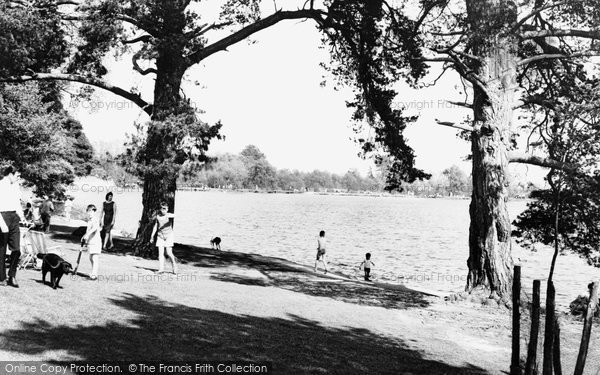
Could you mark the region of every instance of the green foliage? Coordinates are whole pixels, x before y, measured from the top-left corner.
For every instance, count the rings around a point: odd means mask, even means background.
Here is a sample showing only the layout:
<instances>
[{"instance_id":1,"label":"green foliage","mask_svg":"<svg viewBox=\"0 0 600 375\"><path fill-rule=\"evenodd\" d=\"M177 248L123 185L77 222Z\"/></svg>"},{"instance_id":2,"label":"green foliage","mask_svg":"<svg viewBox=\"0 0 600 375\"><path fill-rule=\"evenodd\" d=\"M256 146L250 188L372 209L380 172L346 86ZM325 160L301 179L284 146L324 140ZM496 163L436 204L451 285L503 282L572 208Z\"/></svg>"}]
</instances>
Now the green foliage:
<instances>
[{"instance_id":1,"label":"green foliage","mask_svg":"<svg viewBox=\"0 0 600 375\"><path fill-rule=\"evenodd\" d=\"M89 175L93 168L97 165L97 161L94 157L94 150L87 137L84 133L82 124L70 117L67 117L62 120L61 127L66 131L67 138L70 143L67 154L65 156L67 162L73 166L75 175L80 177Z\"/></svg>"},{"instance_id":2,"label":"green foliage","mask_svg":"<svg viewBox=\"0 0 600 375\"><path fill-rule=\"evenodd\" d=\"M249 145L238 155L226 154L220 156L206 164L204 169L196 173L187 173L187 166L182 167L182 179L184 183L195 185L206 185L212 187L218 187L238 189L253 189L257 188L269 190L273 189L302 191L306 189L317 191L330 190L357 191L381 191L381 185L375 176L362 177L356 170L349 171L343 177L323 171L315 171L306 173L284 169L279 171L270 164L263 153L255 145Z\"/></svg>"},{"instance_id":3,"label":"green foliage","mask_svg":"<svg viewBox=\"0 0 600 375\"><path fill-rule=\"evenodd\" d=\"M428 178L431 176L414 167L414 151L407 144L402 131L417 118L410 116L402 116L403 109L394 107L393 101L397 94L392 87L398 80L403 79L413 83L426 73L425 65L417 58L421 56L421 39L415 32L415 23L397 9L391 7L384 1L353 1L329 1L330 23L325 22L324 29L327 36L324 40L330 47L332 59L329 69L342 83L354 87L357 93L354 101L348 102L348 106L354 109L355 132L362 133L365 121L374 131L374 136L369 138L359 137L356 141L361 144L364 157L373 154L377 163L381 163L385 156L389 162L387 184L388 190L401 190L402 181L411 182Z\"/></svg>"},{"instance_id":4,"label":"green foliage","mask_svg":"<svg viewBox=\"0 0 600 375\"><path fill-rule=\"evenodd\" d=\"M542 150L555 160L562 161L571 168L552 169L546 178L549 188L532 192L531 196L534 200L528 204L528 209L518 217L514 224L517 229L512 233L522 245L532 249L536 243L551 245L557 236L560 251L570 250L582 256L591 264L600 267L600 172L600 108L597 99L598 81L588 80L581 74L573 75L554 67L554 87L546 87L547 100L553 103L553 109L545 114L547 119L539 124L541 136L535 147ZM555 233L555 217L558 209L558 231Z\"/></svg>"},{"instance_id":5,"label":"green foliage","mask_svg":"<svg viewBox=\"0 0 600 375\"><path fill-rule=\"evenodd\" d=\"M125 168L121 164L118 158L114 157L108 152L98 157L98 162L92 173L100 178L114 181L115 185L120 187L131 186L137 186L140 182L139 178L127 172Z\"/></svg>"},{"instance_id":6,"label":"green foliage","mask_svg":"<svg viewBox=\"0 0 600 375\"><path fill-rule=\"evenodd\" d=\"M219 130L222 124L209 125L199 120L192 109L188 108L187 110L172 114L162 121L151 121L146 124L136 124L137 133L130 137L125 154L120 157L122 163L129 172L141 178L151 176L155 178L172 178L178 176L186 162L188 163L186 171L190 172L201 167L205 163L210 160L205 153L208 149L211 139L216 138L220 139Z\"/></svg>"},{"instance_id":7,"label":"green foliage","mask_svg":"<svg viewBox=\"0 0 600 375\"><path fill-rule=\"evenodd\" d=\"M80 42L68 68L69 72L86 74L92 76L102 76L106 74L107 70L102 63L102 58L108 53L110 49L118 46L119 39L124 31L122 24L118 21L118 17L121 13L121 8L119 1L114 0L85 4L79 7L80 11L88 16L78 29Z\"/></svg>"},{"instance_id":8,"label":"green foliage","mask_svg":"<svg viewBox=\"0 0 600 375\"><path fill-rule=\"evenodd\" d=\"M49 104L41 105L42 97L38 90L37 85L7 85L0 87L0 163L4 164L11 163L19 170L26 185L34 187L36 195L51 194L63 195L66 185L74 181L75 171L69 161L72 150L72 144L68 133L62 126L64 119L60 114L48 111Z\"/></svg>"},{"instance_id":9,"label":"green foliage","mask_svg":"<svg viewBox=\"0 0 600 375\"><path fill-rule=\"evenodd\" d=\"M458 166L454 165L449 168L445 169L442 173L448 180L449 190L454 193L461 192L465 191L470 184L470 179Z\"/></svg>"},{"instance_id":10,"label":"green foliage","mask_svg":"<svg viewBox=\"0 0 600 375\"><path fill-rule=\"evenodd\" d=\"M230 22L233 24L244 26L254 22L260 19L260 0L228 0L223 4L220 16L221 21Z\"/></svg>"},{"instance_id":11,"label":"green foliage","mask_svg":"<svg viewBox=\"0 0 600 375\"><path fill-rule=\"evenodd\" d=\"M584 257L590 264L600 267L600 174L596 173L593 177L581 176L572 176L567 180L559 195L560 207L560 217L558 229L559 241L559 247L561 251L570 250ZM556 193L550 189L534 191L531 196L534 200L528 204L527 210L520 215L514 223L517 229L513 233L519 243L527 248L535 248L535 244L553 245L555 236L554 232L556 201Z\"/></svg>"},{"instance_id":12,"label":"green foliage","mask_svg":"<svg viewBox=\"0 0 600 375\"><path fill-rule=\"evenodd\" d=\"M59 66L67 56L67 45L63 38L64 34L55 7L49 6L42 8L33 8L24 9L19 7L11 8L9 2L1 2L0 7L0 58L0 76L9 76L26 74L30 71L39 72L44 72L53 67Z\"/></svg>"}]
</instances>

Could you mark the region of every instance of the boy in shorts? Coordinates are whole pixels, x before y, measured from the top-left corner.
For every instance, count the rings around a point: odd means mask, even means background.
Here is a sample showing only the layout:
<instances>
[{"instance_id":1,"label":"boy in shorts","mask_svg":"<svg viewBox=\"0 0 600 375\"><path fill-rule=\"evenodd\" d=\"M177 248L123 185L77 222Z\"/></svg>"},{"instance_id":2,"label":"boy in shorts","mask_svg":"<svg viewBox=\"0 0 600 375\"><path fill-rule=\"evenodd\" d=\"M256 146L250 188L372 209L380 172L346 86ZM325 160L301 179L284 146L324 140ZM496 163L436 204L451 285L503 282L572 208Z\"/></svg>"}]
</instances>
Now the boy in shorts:
<instances>
[{"instance_id":1,"label":"boy in shorts","mask_svg":"<svg viewBox=\"0 0 600 375\"><path fill-rule=\"evenodd\" d=\"M320 260L323 264L325 269L325 275L327 272L327 264L325 258L326 248L325 231L321 230L323 231L320 231L318 239L317 238L318 243L317 254L314 269L315 273L317 270L318 263Z\"/></svg>"}]
</instances>

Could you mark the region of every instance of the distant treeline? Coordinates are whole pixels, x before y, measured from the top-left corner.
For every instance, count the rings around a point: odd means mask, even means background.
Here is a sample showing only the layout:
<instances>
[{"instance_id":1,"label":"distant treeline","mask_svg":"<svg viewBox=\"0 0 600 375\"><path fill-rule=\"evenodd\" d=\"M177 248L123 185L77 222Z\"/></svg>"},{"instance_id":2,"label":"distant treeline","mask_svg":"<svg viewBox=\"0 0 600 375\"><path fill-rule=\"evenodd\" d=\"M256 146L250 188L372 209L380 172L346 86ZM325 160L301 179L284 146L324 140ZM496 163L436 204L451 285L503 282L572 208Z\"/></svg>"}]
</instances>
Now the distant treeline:
<instances>
[{"instance_id":1,"label":"distant treeline","mask_svg":"<svg viewBox=\"0 0 600 375\"><path fill-rule=\"evenodd\" d=\"M199 172L185 174L181 182L189 186L205 186L211 188L238 189L282 190L291 191L332 191L336 190L345 191L379 191L383 189L383 181L370 172L366 177L361 175L355 170L350 170L343 175L339 175L317 170L310 172L291 171L287 169L278 170L270 164L263 153L256 146L248 145L239 155L229 154L220 155Z\"/></svg>"},{"instance_id":2,"label":"distant treeline","mask_svg":"<svg viewBox=\"0 0 600 375\"><path fill-rule=\"evenodd\" d=\"M383 192L385 188L385 176L387 172L383 166L370 171L364 176L355 170L351 170L342 175L316 170L309 172L285 169L277 169L269 163L265 155L255 145L249 145L237 155L228 153L220 155L200 169L190 166L184 168L177 185L181 187L212 188L236 190L247 189L295 191L336 192ZM404 192L416 196L469 196L471 192L471 177L457 166L451 166L439 174L434 174L431 179L403 185ZM99 158L99 167L92 173L100 178L111 179L119 186L128 186L139 183L138 179L124 170L118 163L118 159L107 154ZM529 183L523 182L516 177L509 188L511 196L525 197L536 187Z\"/></svg>"}]
</instances>

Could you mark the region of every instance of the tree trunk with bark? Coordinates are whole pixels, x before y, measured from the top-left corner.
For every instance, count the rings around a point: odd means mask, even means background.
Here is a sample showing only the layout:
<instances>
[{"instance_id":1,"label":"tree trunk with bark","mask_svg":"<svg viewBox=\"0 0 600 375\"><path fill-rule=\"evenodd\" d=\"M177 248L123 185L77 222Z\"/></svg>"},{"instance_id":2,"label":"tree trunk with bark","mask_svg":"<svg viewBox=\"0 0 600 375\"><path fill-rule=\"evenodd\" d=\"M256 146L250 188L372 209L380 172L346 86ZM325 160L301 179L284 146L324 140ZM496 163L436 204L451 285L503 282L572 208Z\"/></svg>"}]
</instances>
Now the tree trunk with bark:
<instances>
[{"instance_id":1,"label":"tree trunk with bark","mask_svg":"<svg viewBox=\"0 0 600 375\"><path fill-rule=\"evenodd\" d=\"M516 39L505 32L517 22L517 7L513 2L497 0L474 0L467 3L470 27L478 33L473 39L473 54L478 58L471 60L470 65L474 73L482 79L474 85L474 100L473 104L474 118L471 147L473 162L472 172L473 188L470 213L469 248L467 290L471 291L476 287L482 286L502 296L509 296L512 282L511 225L507 209L508 191L508 146L510 141L516 83Z\"/></svg>"},{"instance_id":2,"label":"tree trunk with bark","mask_svg":"<svg viewBox=\"0 0 600 375\"><path fill-rule=\"evenodd\" d=\"M158 47L158 55L156 61L156 81L154 91L154 104L149 127L143 160L144 166L144 186L142 198L143 210L134 244L134 254L145 256L154 255L156 251L151 236L155 218L161 202L168 202L169 212L174 212L175 205L176 182L178 175L178 167L168 163L166 158L170 155L175 141L168 129L160 126L160 122L172 115L177 115L190 108L184 103L180 93L181 83L188 64L184 58L184 45L183 30L185 25L184 11L175 9L168 14L169 18L165 20L165 33Z\"/></svg>"}]
</instances>

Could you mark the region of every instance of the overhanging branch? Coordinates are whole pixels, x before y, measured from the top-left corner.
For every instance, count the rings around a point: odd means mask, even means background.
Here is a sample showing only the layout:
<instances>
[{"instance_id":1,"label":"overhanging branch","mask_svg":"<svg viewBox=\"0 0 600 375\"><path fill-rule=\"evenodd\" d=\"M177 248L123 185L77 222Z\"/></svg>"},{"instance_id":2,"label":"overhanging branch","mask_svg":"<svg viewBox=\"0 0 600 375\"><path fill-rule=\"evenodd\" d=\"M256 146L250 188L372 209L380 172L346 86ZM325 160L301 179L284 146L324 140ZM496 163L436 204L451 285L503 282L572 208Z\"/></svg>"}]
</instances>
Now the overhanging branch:
<instances>
[{"instance_id":1,"label":"overhanging branch","mask_svg":"<svg viewBox=\"0 0 600 375\"><path fill-rule=\"evenodd\" d=\"M600 31L596 30L588 30L566 29L551 29L553 30L548 30L526 31L520 34L522 39L531 39L549 37L562 37L566 36L586 38L593 39L600 39Z\"/></svg>"},{"instance_id":2,"label":"overhanging branch","mask_svg":"<svg viewBox=\"0 0 600 375\"><path fill-rule=\"evenodd\" d=\"M283 20L300 19L314 19L319 21L323 21L324 12L320 10L310 9L302 9L295 11L278 11L267 17L259 20L222 39L207 46L187 56L188 66L191 66L201 61L207 57L217 52L226 50L230 46L239 42L258 32L274 25Z\"/></svg>"},{"instance_id":3,"label":"overhanging branch","mask_svg":"<svg viewBox=\"0 0 600 375\"><path fill-rule=\"evenodd\" d=\"M153 106L142 99L140 95L110 84L98 79L74 74L52 73L41 73L37 74L0 78L0 83L21 83L29 81L65 81L76 82L93 86L106 90L131 101L134 103L148 114L151 115L153 110Z\"/></svg>"},{"instance_id":4,"label":"overhanging branch","mask_svg":"<svg viewBox=\"0 0 600 375\"><path fill-rule=\"evenodd\" d=\"M508 155L509 163L519 163L540 166L542 167L558 169L568 171L573 171L577 169L576 165L555 160L522 153L513 152L509 152Z\"/></svg>"},{"instance_id":5,"label":"overhanging branch","mask_svg":"<svg viewBox=\"0 0 600 375\"><path fill-rule=\"evenodd\" d=\"M459 126L457 125L453 122L441 121L437 119L435 119L436 123L439 125L445 126L461 130L471 132L474 130L469 128Z\"/></svg>"},{"instance_id":6,"label":"overhanging branch","mask_svg":"<svg viewBox=\"0 0 600 375\"><path fill-rule=\"evenodd\" d=\"M576 53L568 55L569 54L542 54L523 59L517 61L517 65L525 65L529 63L542 60L553 59L575 58L576 57L586 57L598 55L590 52L582 52L580 53Z\"/></svg>"}]
</instances>

